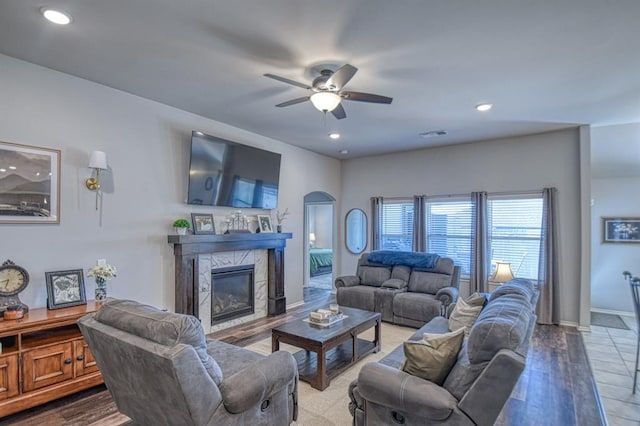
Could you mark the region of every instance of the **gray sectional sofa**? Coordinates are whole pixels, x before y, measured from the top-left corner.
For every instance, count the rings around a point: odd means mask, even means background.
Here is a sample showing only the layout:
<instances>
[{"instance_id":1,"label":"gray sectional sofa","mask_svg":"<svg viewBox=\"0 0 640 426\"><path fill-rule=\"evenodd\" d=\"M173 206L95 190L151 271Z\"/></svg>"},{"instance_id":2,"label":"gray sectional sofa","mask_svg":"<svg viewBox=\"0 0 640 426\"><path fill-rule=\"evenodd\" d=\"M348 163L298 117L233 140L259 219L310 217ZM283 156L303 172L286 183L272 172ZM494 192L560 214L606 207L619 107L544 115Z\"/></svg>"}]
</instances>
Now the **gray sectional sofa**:
<instances>
[{"instance_id":1,"label":"gray sectional sofa","mask_svg":"<svg viewBox=\"0 0 640 426\"><path fill-rule=\"evenodd\" d=\"M349 394L351 400L350 409L356 426L390 424L419 425L492 425L502 410L523 370L536 320L534 312L539 293L528 280L516 279L500 287L490 294L488 303L484 307L463 344L456 362L441 386L407 373L401 370L405 358L402 344L379 362L368 363L361 369L358 379L350 385ZM424 333L445 333L449 331L447 318L435 317L416 332L409 340L421 340Z\"/></svg>"},{"instance_id":2,"label":"gray sectional sofa","mask_svg":"<svg viewBox=\"0 0 640 426\"><path fill-rule=\"evenodd\" d=\"M381 313L382 321L419 328L426 322L437 316L445 315L447 306L457 301L460 270L454 264L452 259L425 253L393 252L377 252L361 254L355 275L338 277L335 281L337 304Z\"/></svg>"}]
</instances>

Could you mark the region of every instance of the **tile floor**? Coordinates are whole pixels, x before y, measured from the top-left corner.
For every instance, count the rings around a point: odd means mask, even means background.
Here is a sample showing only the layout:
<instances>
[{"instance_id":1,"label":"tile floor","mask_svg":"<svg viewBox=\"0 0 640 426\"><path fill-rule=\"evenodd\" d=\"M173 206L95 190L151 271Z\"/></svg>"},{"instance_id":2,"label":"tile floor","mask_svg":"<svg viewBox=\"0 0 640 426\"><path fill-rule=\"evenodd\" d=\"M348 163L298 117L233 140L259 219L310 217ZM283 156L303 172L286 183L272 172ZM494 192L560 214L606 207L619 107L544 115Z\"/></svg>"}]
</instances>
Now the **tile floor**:
<instances>
[{"instance_id":1,"label":"tile floor","mask_svg":"<svg viewBox=\"0 0 640 426\"><path fill-rule=\"evenodd\" d=\"M591 331L582 333L587 352L609 425L613 426L624 425L640 425L640 378L639 376L636 394L631 394L637 344L637 324L635 318L631 316L621 316L631 330L625 330L596 326L591 326Z\"/></svg>"}]
</instances>

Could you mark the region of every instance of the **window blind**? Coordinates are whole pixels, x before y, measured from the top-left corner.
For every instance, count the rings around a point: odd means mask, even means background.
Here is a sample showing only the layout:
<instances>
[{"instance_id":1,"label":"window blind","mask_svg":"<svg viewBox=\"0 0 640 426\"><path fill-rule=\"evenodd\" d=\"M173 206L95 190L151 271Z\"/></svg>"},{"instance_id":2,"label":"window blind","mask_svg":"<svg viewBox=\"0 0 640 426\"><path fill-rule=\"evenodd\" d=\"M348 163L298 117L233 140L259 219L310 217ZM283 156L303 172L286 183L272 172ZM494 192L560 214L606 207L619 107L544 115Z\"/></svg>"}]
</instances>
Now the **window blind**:
<instances>
[{"instance_id":1,"label":"window blind","mask_svg":"<svg viewBox=\"0 0 640 426\"><path fill-rule=\"evenodd\" d=\"M428 200L425 207L427 243L427 252L436 254L453 259L454 263L460 267L462 276L468 277L470 273L471 263L472 223L472 205L470 199Z\"/></svg>"},{"instance_id":2,"label":"window blind","mask_svg":"<svg viewBox=\"0 0 640 426\"><path fill-rule=\"evenodd\" d=\"M382 222L381 250L412 251L413 225L413 220L414 208L411 200L387 201L385 200L383 205Z\"/></svg>"},{"instance_id":3,"label":"window blind","mask_svg":"<svg viewBox=\"0 0 640 426\"><path fill-rule=\"evenodd\" d=\"M488 201L489 241L490 254L492 262L492 271L495 267L495 261L502 261L511 263L511 268L515 276L537 280L538 274L542 219L542 196L532 196L522 197L515 194L511 196L489 197Z\"/></svg>"}]
</instances>

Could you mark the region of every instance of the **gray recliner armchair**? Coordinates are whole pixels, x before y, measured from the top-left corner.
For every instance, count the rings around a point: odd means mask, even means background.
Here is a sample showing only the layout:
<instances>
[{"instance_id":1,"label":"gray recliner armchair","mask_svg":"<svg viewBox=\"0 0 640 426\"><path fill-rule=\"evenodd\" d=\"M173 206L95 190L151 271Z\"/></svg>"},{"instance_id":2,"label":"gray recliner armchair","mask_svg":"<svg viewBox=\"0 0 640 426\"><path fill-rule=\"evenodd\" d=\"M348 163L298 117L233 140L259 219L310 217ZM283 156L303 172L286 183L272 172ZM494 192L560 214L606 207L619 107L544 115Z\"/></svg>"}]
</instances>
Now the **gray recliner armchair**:
<instances>
[{"instance_id":1,"label":"gray recliner armchair","mask_svg":"<svg viewBox=\"0 0 640 426\"><path fill-rule=\"evenodd\" d=\"M251 351L215 340L206 340L198 319L192 316L165 312L153 307L126 300L115 300L107 303L96 313L81 318L77 323L93 354L107 386L120 412L132 418L138 425L289 425L297 416L297 365L290 353L279 351L266 357Z\"/></svg>"}]
</instances>

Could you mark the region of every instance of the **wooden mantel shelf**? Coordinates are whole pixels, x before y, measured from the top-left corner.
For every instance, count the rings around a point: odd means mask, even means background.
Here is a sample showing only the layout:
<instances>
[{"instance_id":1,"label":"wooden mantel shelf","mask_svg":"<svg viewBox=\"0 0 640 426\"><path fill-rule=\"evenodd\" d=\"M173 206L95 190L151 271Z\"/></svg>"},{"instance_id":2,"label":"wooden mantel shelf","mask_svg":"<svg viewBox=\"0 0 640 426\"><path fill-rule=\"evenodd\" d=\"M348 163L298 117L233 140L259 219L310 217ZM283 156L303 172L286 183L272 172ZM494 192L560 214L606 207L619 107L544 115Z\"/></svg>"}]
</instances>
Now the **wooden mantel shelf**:
<instances>
[{"instance_id":1,"label":"wooden mantel shelf","mask_svg":"<svg viewBox=\"0 0 640 426\"><path fill-rule=\"evenodd\" d=\"M232 233L217 235L204 234L194 235L168 235L168 243L173 245L175 260L175 312L190 314L198 317L199 311L198 255L228 251L268 249L268 315L283 314L286 310L286 299L284 293L284 251L286 244L286 240L292 238L292 233Z\"/></svg>"}]
</instances>

